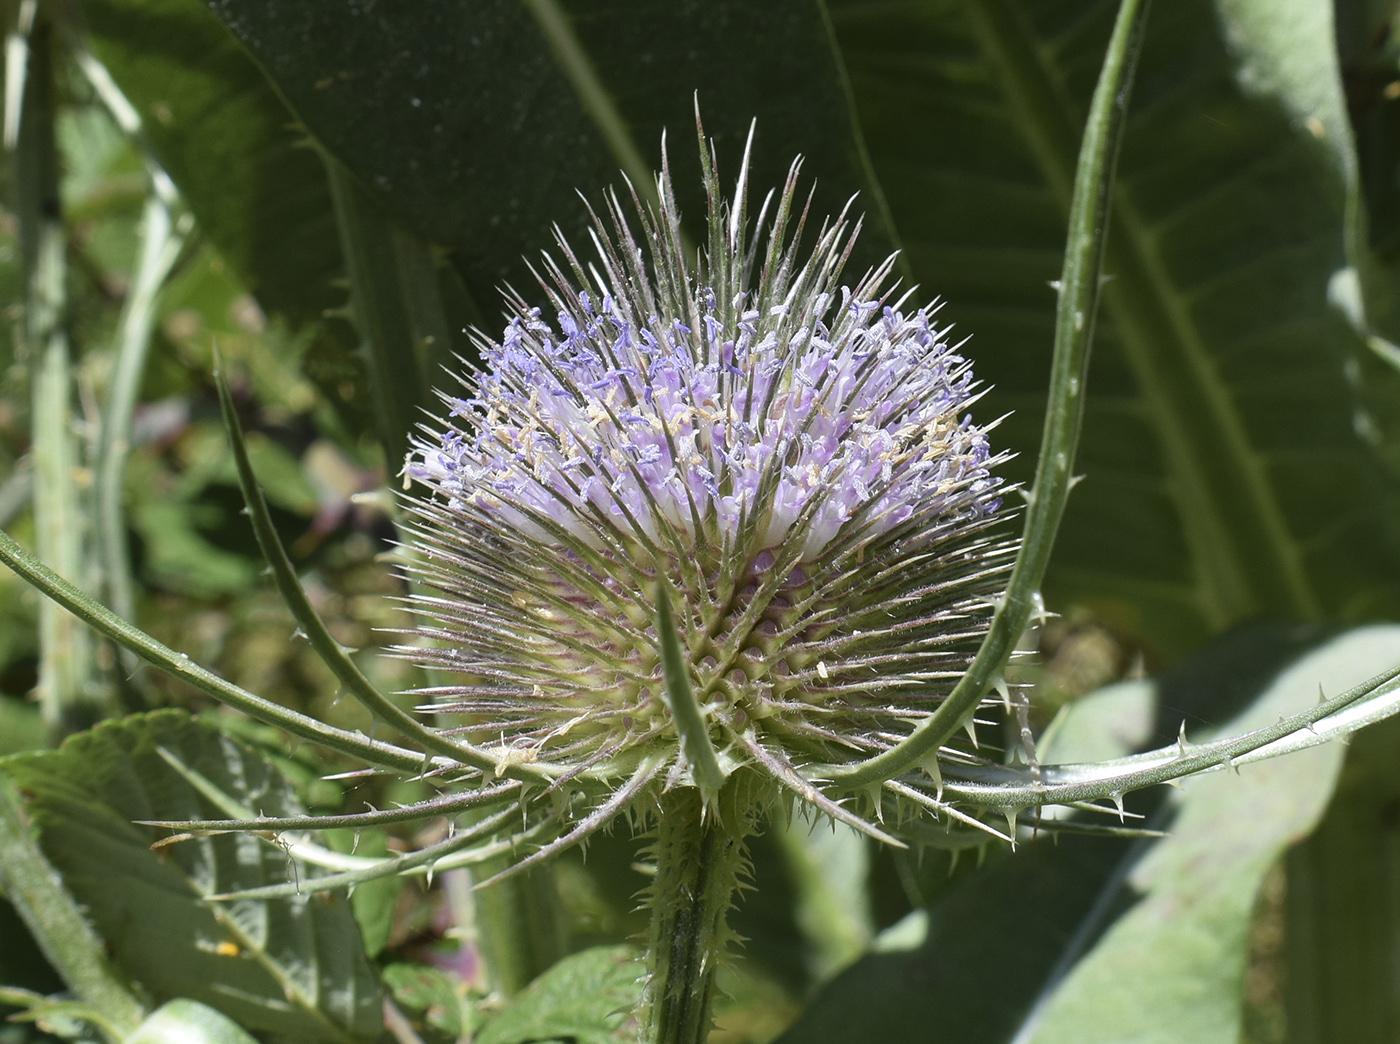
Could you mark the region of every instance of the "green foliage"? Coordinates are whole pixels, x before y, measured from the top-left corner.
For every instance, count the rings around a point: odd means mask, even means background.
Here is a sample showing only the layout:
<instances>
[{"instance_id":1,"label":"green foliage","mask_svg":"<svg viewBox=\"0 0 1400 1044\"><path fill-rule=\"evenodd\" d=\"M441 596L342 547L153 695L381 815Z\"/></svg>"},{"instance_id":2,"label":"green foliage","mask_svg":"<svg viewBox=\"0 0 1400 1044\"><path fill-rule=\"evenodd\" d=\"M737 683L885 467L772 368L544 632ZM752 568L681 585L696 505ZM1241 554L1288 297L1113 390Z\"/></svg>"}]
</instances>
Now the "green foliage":
<instances>
[{"instance_id":1,"label":"green foliage","mask_svg":"<svg viewBox=\"0 0 1400 1044\"><path fill-rule=\"evenodd\" d=\"M804 154L821 184L813 213L833 213L853 190L867 191L871 225L861 260L879 259L892 239L852 121L839 59L819 9L772 9L735 0L692 6L665 3L579 3L554 0L480 5L466 18L453 0L423 0L408 17L403 9L353 8L325 0L290 8L273 0L215 0L208 5L256 58L311 135L342 162L383 206L416 234L445 248L490 323L500 282L526 287L533 282L521 256L548 245L556 221L573 242L586 242L587 220L575 193L594 199L609 185L622 189L619 167L642 195L648 194L663 129L672 137L685 208L698 220L703 204L690 138L694 124L693 97L697 91L707 130L731 163L737 160L750 121L757 116L763 145L754 173L755 185L779 185L793 155Z\"/></svg>"},{"instance_id":2,"label":"green foliage","mask_svg":"<svg viewBox=\"0 0 1400 1044\"><path fill-rule=\"evenodd\" d=\"M454 1040L469 1037L478 1020L466 983L453 974L428 965L416 963L395 963L383 968L383 981L400 1006L423 1020L428 1026Z\"/></svg>"},{"instance_id":3,"label":"green foliage","mask_svg":"<svg viewBox=\"0 0 1400 1044\"><path fill-rule=\"evenodd\" d=\"M1376 362L1327 296L1331 279L1346 264L1348 136L1340 108L1340 83L1325 59L1330 30L1324 4L1308 4L1310 25L1281 20L1276 4L1221 4L1224 11L1256 16L1226 21L1208 1L1159 3L1151 15L1124 143L1105 271L1109 274L1078 469L1088 477L1072 496L1049 576L1053 600L1083 602L1157 652L1176 655L1224 627L1261 612L1300 618L1394 612L1395 572L1384 512L1368 493L1375 457L1352 425L1358 394L1347 367L1364 367L1370 381L1392 388L1396 377ZM949 298L947 315L975 336L980 370L995 387L993 409L1015 409L1004 437L1028 449L1039 421L1055 306L1045 284L1057 275L1077 139L1115 4L1103 2L929 2L894 6L849 0L832 8L873 160L918 281ZM1290 79L1260 76L1260 68L1289 69ZM1247 32L1275 22L1296 31Z\"/></svg>"},{"instance_id":4,"label":"green foliage","mask_svg":"<svg viewBox=\"0 0 1400 1044\"><path fill-rule=\"evenodd\" d=\"M33 33L0 3L14 40L31 43L20 144L2 162L10 185L0 223L0 524L90 595L111 590L96 544L93 473L117 440L129 440L118 521L133 549L133 622L221 676L195 680L204 696L257 693L256 713L312 737L328 721L341 751L382 754L405 775L325 779L359 763L287 744L279 729L240 716L218 731L177 711L121 718L45 750L78 716L41 712L33 694L57 692L102 712L193 704L192 673L137 670L6 573L0 580L0 756L0 775L20 788L0 819L0 1003L23 1018L0 1027L0 1044L67 1038L123 1042L382 1039L381 983L424 1042L631 1041L641 994L636 898L656 869L624 826L550 873L473 893L464 873L269 900L209 901L211 894L305 880L322 872L255 835L198 836L151 850L163 833L135 821L229 815L200 779L257 813L386 808L430 798L442 784L338 688L277 599L246 517L211 375L216 342L285 565L372 690L392 694L434 682L383 651L404 624L391 565L395 476L405 440L472 324L496 331L500 284L537 298L529 265L559 226L575 246L607 187L649 195L665 129L691 241L704 229L692 137L697 102L727 180L757 118L752 184L762 195L802 153L818 219L856 193L867 223L848 277L900 246L905 285L943 298L988 393L977 416L1011 413L992 435L1024 480L1036 465L1077 152L1116 10L1116 0L825 0L810 4L506 0L347 4L334 0L40 0ZM1400 662L1395 628L1342 629L1400 614L1400 17L1388 0L1158 0L1150 15L1117 171L1077 475L1043 590L1059 621L1036 621L1045 667L1017 665L1041 762L1094 762L1174 743L1182 717L1194 742L1266 725ZM1125 816L1083 811L1021 831L1019 851L892 853L827 823L774 825L752 845L753 886L733 924L748 940L722 978L718 1038L732 1043L951 1040L975 1044L1390 1041L1400 1023L1393 921L1397 738L1393 721L1361 737L1124 799ZM168 174L195 227L159 297L132 431L102 428L155 165ZM379 858L440 843L467 819L321 834L325 852ZM978 730L988 762L1015 761L1019 726L1012 706ZM89 48L140 118L125 124L76 58ZM33 247L45 227L55 248L37 286ZM46 299L64 311L33 337ZM589 944L524 986L554 954ZM1120 827L1168 836L1093 836Z\"/></svg>"},{"instance_id":5,"label":"green foliage","mask_svg":"<svg viewBox=\"0 0 1400 1044\"><path fill-rule=\"evenodd\" d=\"M255 1039L226 1016L207 1006L188 999L169 1001L151 1014L122 1044L255 1044Z\"/></svg>"},{"instance_id":6,"label":"green foliage","mask_svg":"<svg viewBox=\"0 0 1400 1044\"><path fill-rule=\"evenodd\" d=\"M379 1024L379 993L346 898L332 894L279 901L205 902L208 896L289 880L297 872L286 852L270 841L244 834L195 837L153 850L159 832L136 821L221 814L187 777L194 773L248 805L269 813L295 814L300 810L286 785L261 757L181 712L167 711L106 724L70 739L58 750L15 756L3 762L3 773L27 794L26 811L38 827L43 849L120 963L157 999L190 998L217 1008L250 1029L277 1032L308 1040L348 1041L376 1036Z\"/></svg>"},{"instance_id":7,"label":"green foliage","mask_svg":"<svg viewBox=\"0 0 1400 1044\"><path fill-rule=\"evenodd\" d=\"M513 1000L504 1012L486 1024L473 1039L478 1044L525 1044L529 1042L574 1041L578 1044L617 1044L636 1041L638 1030L636 1010L641 1000L642 965L636 952L627 947L594 947L561 960Z\"/></svg>"},{"instance_id":8,"label":"green foliage","mask_svg":"<svg viewBox=\"0 0 1400 1044\"><path fill-rule=\"evenodd\" d=\"M1313 828L1332 793L1344 751L1321 746L1304 754L1192 780L1174 802L1150 793L1126 801L1127 811L1171 832L1165 839L1131 844L1070 833L998 862L990 872L974 875L874 943L876 951L834 980L782 1039L783 1044L820 1044L863 1036L895 1042L926 1040L929 1025L959 1042L1144 1040L1163 1043L1238 1040L1251 915L1261 878L1286 847ZM1319 684L1334 686L1365 675L1400 657L1400 628L1380 627L1353 631L1302 655L1284 633L1247 635L1158 679L1113 686L1071 705L1052 729L1045 755L1072 761L1110 758L1172 734L1180 720L1231 706L1244 708L1220 731L1229 735L1315 703Z\"/></svg>"},{"instance_id":9,"label":"green foliage","mask_svg":"<svg viewBox=\"0 0 1400 1044\"><path fill-rule=\"evenodd\" d=\"M1317 1044L1337 1040L1379 1041L1393 1035L1400 1023L1400 1000L1386 984L1398 965L1393 947L1394 923L1388 903L1400 804L1400 781L1395 770L1400 749L1400 728L1391 720L1357 737L1351 745L1334 800L1317 831L1289 853L1286 865L1286 893L1283 901L1289 935L1284 961L1287 989L1281 992L1290 1044Z\"/></svg>"}]
</instances>

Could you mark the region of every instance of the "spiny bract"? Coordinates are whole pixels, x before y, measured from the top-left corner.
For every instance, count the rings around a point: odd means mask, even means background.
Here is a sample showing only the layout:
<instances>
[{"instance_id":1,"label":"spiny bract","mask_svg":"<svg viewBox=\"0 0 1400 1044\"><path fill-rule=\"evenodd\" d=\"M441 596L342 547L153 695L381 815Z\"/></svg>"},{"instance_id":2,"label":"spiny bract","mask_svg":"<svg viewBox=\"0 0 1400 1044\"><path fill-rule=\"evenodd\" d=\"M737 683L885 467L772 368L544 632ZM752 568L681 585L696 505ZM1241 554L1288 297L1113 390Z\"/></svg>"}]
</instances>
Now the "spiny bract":
<instances>
[{"instance_id":1,"label":"spiny bract","mask_svg":"<svg viewBox=\"0 0 1400 1044\"><path fill-rule=\"evenodd\" d=\"M559 234L561 264L546 254L541 275L547 311L511 294L509 320L499 341L476 336L484 366L462 378L464 396L442 396L451 413L440 430L425 429L405 467L426 495L410 502L424 593L416 607L435 622L409 654L447 677L426 708L505 772L524 766L575 793L603 787L609 814L660 788L698 784L663 671L657 599L669 590L691 688L721 773L750 772L770 798L784 790L840 819L854 816L802 777L804 765L861 760L892 746L935 709L972 658L1009 564L1009 546L988 536L1000 506L997 458L967 411L979 395L968 362L935 324L935 309L891 298L892 258L849 287L840 278L858 230L843 215L823 225L808 256L798 260L806 210L793 207L799 163L757 216L766 240L746 242L746 156L733 202L720 198L712 156L701 146L709 205L707 250L687 247L667 168L657 180L659 206L635 205L643 233L639 243L616 196L594 217L595 262L585 266Z\"/></svg>"}]
</instances>

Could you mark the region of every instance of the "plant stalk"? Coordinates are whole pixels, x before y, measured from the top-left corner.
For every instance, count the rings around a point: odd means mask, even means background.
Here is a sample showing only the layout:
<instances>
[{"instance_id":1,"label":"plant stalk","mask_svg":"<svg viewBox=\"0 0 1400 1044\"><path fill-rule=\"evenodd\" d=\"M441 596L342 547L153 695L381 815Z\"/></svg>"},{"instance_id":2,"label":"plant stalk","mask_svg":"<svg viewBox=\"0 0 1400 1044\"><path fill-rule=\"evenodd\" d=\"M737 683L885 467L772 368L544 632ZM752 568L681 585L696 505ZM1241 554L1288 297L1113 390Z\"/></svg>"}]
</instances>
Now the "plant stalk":
<instances>
[{"instance_id":1,"label":"plant stalk","mask_svg":"<svg viewBox=\"0 0 1400 1044\"><path fill-rule=\"evenodd\" d=\"M706 808L699 790L692 787L679 787L662 796L654 854L658 870L651 891L652 916L648 950L648 1044L703 1044L710 1032L715 971L731 936L725 922L745 860L742 814L726 817ZM730 783L721 794L720 804L728 808L735 787Z\"/></svg>"},{"instance_id":2,"label":"plant stalk","mask_svg":"<svg viewBox=\"0 0 1400 1044\"><path fill-rule=\"evenodd\" d=\"M0 780L0 886L34 937L42 952L78 999L102 1015L103 1022L114 1029L112 1040L121 1039L137 1027L145 1016L145 1009L129 984L103 953L103 944L32 837L8 781Z\"/></svg>"},{"instance_id":3,"label":"plant stalk","mask_svg":"<svg viewBox=\"0 0 1400 1044\"><path fill-rule=\"evenodd\" d=\"M84 587L89 579L84 551L85 522L79 500L79 455L71 417L70 348L66 328L66 240L60 209L58 159L55 135L54 31L47 18L36 17L23 40L28 48L23 83L23 100L18 104L19 126L13 129L16 213L25 274L24 344L31 372L33 506L36 552L59 573ZM94 655L91 636L74 618L46 601L39 606L39 699L42 718L53 740L84 728L102 715L102 698L93 678Z\"/></svg>"},{"instance_id":4,"label":"plant stalk","mask_svg":"<svg viewBox=\"0 0 1400 1044\"><path fill-rule=\"evenodd\" d=\"M552 865L544 863L471 892L473 919L478 928L477 941L488 986L508 998L516 994L568 953L566 927L562 919L556 879ZM468 872L474 881L486 881L509 868L513 860L507 855L469 867Z\"/></svg>"}]
</instances>

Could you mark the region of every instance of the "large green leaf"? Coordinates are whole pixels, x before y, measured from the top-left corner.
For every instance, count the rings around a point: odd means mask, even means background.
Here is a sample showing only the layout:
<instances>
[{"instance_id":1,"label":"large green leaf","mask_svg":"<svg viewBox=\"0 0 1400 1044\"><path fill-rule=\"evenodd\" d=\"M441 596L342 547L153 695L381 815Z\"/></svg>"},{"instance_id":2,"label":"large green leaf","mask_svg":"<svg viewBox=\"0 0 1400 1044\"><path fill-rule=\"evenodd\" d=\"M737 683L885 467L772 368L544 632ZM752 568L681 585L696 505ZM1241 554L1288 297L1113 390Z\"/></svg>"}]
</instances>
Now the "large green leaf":
<instances>
[{"instance_id":1,"label":"large green leaf","mask_svg":"<svg viewBox=\"0 0 1400 1044\"><path fill-rule=\"evenodd\" d=\"M1129 795L1127 808L1162 826L1170 813L1170 836L1156 843L1068 835L1005 857L987 872L969 876L825 989L781 1044L819 1044L860 1039L978 1044L1133 1041L1155 1044L1205 1044L1237 1041L1251 910L1261 877L1287 845L1311 829L1327 803L1345 748L1334 745L1192 781L1173 804L1158 794ZM1112 756L1172 735L1181 720L1249 699L1249 705L1223 732L1264 725L1316 701L1319 683L1333 693L1400 660L1400 627L1374 627L1347 633L1278 670L1297 654L1296 637L1270 632L1241 635L1157 679L1111 687L1074 704L1052 733L1047 757L1074 760Z\"/></svg>"},{"instance_id":2,"label":"large green leaf","mask_svg":"<svg viewBox=\"0 0 1400 1044\"><path fill-rule=\"evenodd\" d=\"M450 248L470 291L494 315L497 286L507 279L526 292L533 283L521 257L551 245L555 221L582 250L587 220L577 191L596 203L606 186L622 187L620 167L644 195L659 164L662 129L668 130L682 203L697 220L703 211L692 111L696 95L727 172L735 172L750 119L759 119L752 185L760 192L779 184L795 154L807 155L807 176L819 178L815 214L836 210L856 190L872 220L862 259L882 257L892 242L851 116L841 67L819 5L755 5L737 0L699 4L566 0L496 0L464 6L454 0L420 0L412 4L349 5L333 0L288 4L270 0L206 0L251 51L306 126L388 210L424 238Z\"/></svg>"},{"instance_id":3,"label":"large green leaf","mask_svg":"<svg viewBox=\"0 0 1400 1044\"><path fill-rule=\"evenodd\" d=\"M1368 350L1327 296L1334 273L1346 267L1347 185L1326 139L1335 111L1299 119L1301 100L1245 73L1256 67L1233 51L1210 0L1173 0L1152 10L1123 147L1109 245L1103 319L1092 372L1080 468L1089 476L1072 497L1049 580L1054 599L1083 602L1166 654L1178 654L1230 624L1252 616L1353 617L1395 608L1396 577L1371 483L1372 457L1354 427L1355 395L1346 368ZM1023 456L1036 445L1056 301L1046 284L1057 276L1077 142L1116 4L1108 0L911 0L901 3L834 0L832 10L869 149L917 278L930 291L947 295L949 316L971 335L980 375L997 386L989 406L1018 410L1001 432Z\"/></svg>"},{"instance_id":4,"label":"large green leaf","mask_svg":"<svg viewBox=\"0 0 1400 1044\"><path fill-rule=\"evenodd\" d=\"M345 320L325 314L345 307L344 269L328 184L319 156L276 92L235 39L198 0L81 0L77 5L88 44L141 116L143 136L196 217L199 228L266 311L287 315L295 328L309 322L321 325L302 366L359 428L366 428L363 401L347 402L346 382L362 382L361 371L351 352L355 339Z\"/></svg>"},{"instance_id":5,"label":"large green leaf","mask_svg":"<svg viewBox=\"0 0 1400 1044\"><path fill-rule=\"evenodd\" d=\"M166 711L105 724L69 739L60 749L10 757L0 767L27 795L26 809L40 830L40 845L72 894L84 905L121 966L159 1000L187 997L211 1006L252 1030L276 1032L300 1040L351 1041L376 1038L381 1029L379 990L345 897L329 893L281 901L203 902L205 896L287 881L294 871L290 858L275 846L251 834L193 838L153 852L149 846L161 833L133 821L217 817L223 814L194 784L198 776L249 806L271 815L301 814L287 785L263 757L180 712Z\"/></svg>"},{"instance_id":6,"label":"large green leaf","mask_svg":"<svg viewBox=\"0 0 1400 1044\"><path fill-rule=\"evenodd\" d=\"M1331 744L1241 769L1238 774L1218 773L1189 784L1167 839L1153 847L1129 874L1129 885L1143 897L1117 921L1056 989L1029 1024L1028 1044L1096 1044L1133 1040L1148 1044L1234 1044L1239 1039L1251 913L1264 875L1290 845L1309 834L1326 809L1346 751L1342 745ZM1261 727L1313 704L1321 687L1335 692L1361 682L1400 660L1400 627L1362 628L1332 641L1288 669L1227 730L1234 733Z\"/></svg>"},{"instance_id":7,"label":"large green leaf","mask_svg":"<svg viewBox=\"0 0 1400 1044\"><path fill-rule=\"evenodd\" d=\"M321 163L270 84L222 25L196 0L81 0L79 7L89 43L141 115L144 134L195 213L201 228L267 308L289 312L299 319L319 319L323 309L344 305L345 291L331 285L343 272L328 188Z\"/></svg>"},{"instance_id":8,"label":"large green leaf","mask_svg":"<svg viewBox=\"0 0 1400 1044\"><path fill-rule=\"evenodd\" d=\"M1359 735L1352 743L1333 804L1315 834L1289 854L1287 863L1286 922L1286 988L1283 992L1289 1044L1329 1044L1333 1041L1392 1041L1400 1031L1400 956L1395 949L1400 911L1400 879L1397 875L1397 831L1400 827L1400 781L1395 770L1400 752L1400 721L1387 721Z\"/></svg>"},{"instance_id":9,"label":"large green leaf","mask_svg":"<svg viewBox=\"0 0 1400 1044\"><path fill-rule=\"evenodd\" d=\"M569 1041L575 1044L622 1044L638 1040L637 1010L641 1003L641 985L645 971L637 953L626 946L596 947L563 959L518 995L501 1014L486 1025L475 1037L476 1044L527 1044L550 1041Z\"/></svg>"}]
</instances>

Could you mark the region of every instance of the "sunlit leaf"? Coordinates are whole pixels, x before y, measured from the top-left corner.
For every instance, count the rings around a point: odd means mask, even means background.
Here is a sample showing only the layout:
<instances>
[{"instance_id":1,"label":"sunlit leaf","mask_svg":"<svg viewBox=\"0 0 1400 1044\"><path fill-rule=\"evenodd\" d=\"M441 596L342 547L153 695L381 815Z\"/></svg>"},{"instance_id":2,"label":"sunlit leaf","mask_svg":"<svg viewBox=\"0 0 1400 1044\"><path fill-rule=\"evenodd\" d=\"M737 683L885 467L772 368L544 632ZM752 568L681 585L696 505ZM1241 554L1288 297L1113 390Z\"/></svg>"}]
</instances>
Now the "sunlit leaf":
<instances>
[{"instance_id":1,"label":"sunlit leaf","mask_svg":"<svg viewBox=\"0 0 1400 1044\"><path fill-rule=\"evenodd\" d=\"M1330 795L1344 749L1336 744L1192 781L1174 804L1160 792L1127 796L1126 809L1171 832L1156 844L1066 834L1005 855L987 872L973 874L876 943L875 952L835 978L785 1036L782 1044L877 1039L895 1044L933 1039L982 1044L1142 1040L1170 1044L1237 1040L1249 921L1260 879L1282 850L1314 825ZM1105 757L1173 735L1181 719L1248 700L1248 708L1220 731L1231 734L1316 702L1319 683L1332 692L1400 659L1400 628L1379 627L1353 631L1296 660L1297 638L1276 631L1240 636L1155 680L1112 687L1078 702L1057 727L1046 754L1065 759Z\"/></svg>"},{"instance_id":2,"label":"sunlit leaf","mask_svg":"<svg viewBox=\"0 0 1400 1044\"><path fill-rule=\"evenodd\" d=\"M637 1040L637 1008L640 1002L642 965L636 952L627 947L598 947L567 957L549 970L515 998L501 1015L489 1022L474 1039L477 1044L526 1044L533 1041L570 1040L578 1044L620 1044Z\"/></svg>"}]
</instances>

